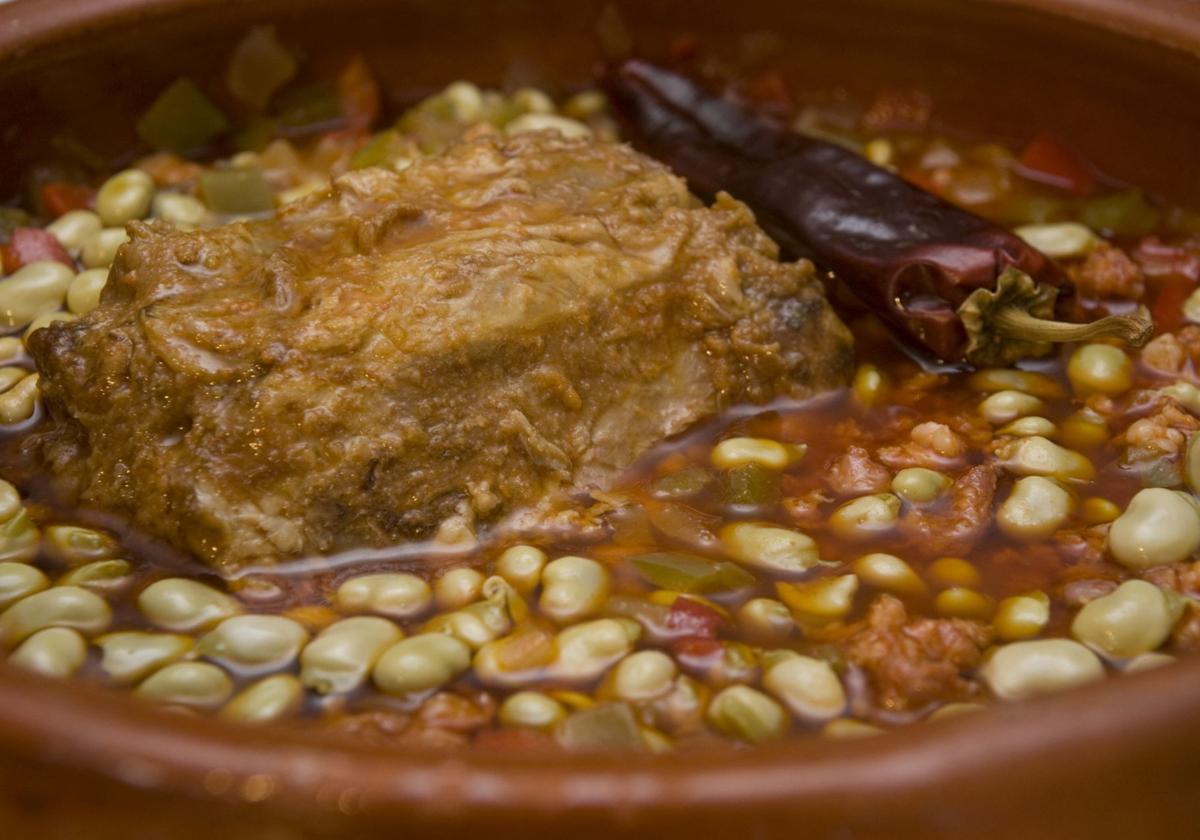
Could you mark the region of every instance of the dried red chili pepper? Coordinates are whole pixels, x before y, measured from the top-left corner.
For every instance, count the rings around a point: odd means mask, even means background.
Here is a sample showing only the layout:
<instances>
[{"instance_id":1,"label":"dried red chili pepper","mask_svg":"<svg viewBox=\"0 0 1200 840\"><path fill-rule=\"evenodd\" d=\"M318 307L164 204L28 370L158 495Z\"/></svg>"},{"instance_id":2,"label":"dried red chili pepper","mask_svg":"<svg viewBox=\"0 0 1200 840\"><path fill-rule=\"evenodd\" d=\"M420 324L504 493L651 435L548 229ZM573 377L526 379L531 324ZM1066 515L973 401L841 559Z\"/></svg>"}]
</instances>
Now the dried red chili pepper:
<instances>
[{"instance_id":1,"label":"dried red chili pepper","mask_svg":"<svg viewBox=\"0 0 1200 840\"><path fill-rule=\"evenodd\" d=\"M710 93L690 78L635 58L607 65L600 79L632 142L685 177L695 192L708 197L725 190L751 207L764 227L788 253L807 256L829 270L907 342L943 361L993 365L1051 352L1052 343L1115 335L1133 344L1145 343L1153 327L1146 313L1106 318L1085 325L1053 321L1057 302L1072 291L1068 278L1054 262L1010 232L942 200L841 146L795 133L736 102Z\"/></svg>"},{"instance_id":2,"label":"dried red chili pepper","mask_svg":"<svg viewBox=\"0 0 1200 840\"><path fill-rule=\"evenodd\" d=\"M95 190L85 185L59 181L43 185L41 189L41 201L46 213L53 218L57 218L72 210L89 209L94 205Z\"/></svg>"}]
</instances>

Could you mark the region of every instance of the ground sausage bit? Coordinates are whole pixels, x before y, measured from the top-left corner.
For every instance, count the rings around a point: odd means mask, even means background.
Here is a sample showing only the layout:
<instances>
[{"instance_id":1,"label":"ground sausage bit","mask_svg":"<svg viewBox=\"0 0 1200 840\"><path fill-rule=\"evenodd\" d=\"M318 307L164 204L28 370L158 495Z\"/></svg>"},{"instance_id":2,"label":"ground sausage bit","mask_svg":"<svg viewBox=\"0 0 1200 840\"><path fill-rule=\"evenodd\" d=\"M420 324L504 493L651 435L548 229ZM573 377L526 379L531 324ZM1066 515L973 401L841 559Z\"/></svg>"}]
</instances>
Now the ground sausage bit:
<instances>
[{"instance_id":1,"label":"ground sausage bit","mask_svg":"<svg viewBox=\"0 0 1200 840\"><path fill-rule=\"evenodd\" d=\"M782 501L783 508L791 521L799 526L816 526L822 524L824 520L823 506L834 500L822 490L814 489L799 495L785 497Z\"/></svg>"},{"instance_id":2,"label":"ground sausage bit","mask_svg":"<svg viewBox=\"0 0 1200 840\"><path fill-rule=\"evenodd\" d=\"M951 427L944 423L929 421L917 425L910 431L910 441L900 445L881 448L878 453L879 460L894 468L921 466L937 469L944 468L961 459L967 450L967 443Z\"/></svg>"},{"instance_id":3,"label":"ground sausage bit","mask_svg":"<svg viewBox=\"0 0 1200 840\"><path fill-rule=\"evenodd\" d=\"M970 469L955 481L948 494L948 502L929 508L913 508L901 521L901 528L909 538L919 541L925 550L933 554L957 555L967 553L990 528L992 503L994 499L997 479L995 468L990 465L980 465Z\"/></svg>"},{"instance_id":4,"label":"ground sausage bit","mask_svg":"<svg viewBox=\"0 0 1200 840\"><path fill-rule=\"evenodd\" d=\"M1073 609L1079 608L1099 598L1110 594L1118 588L1119 584L1116 580L1098 579L1073 580L1062 587L1061 596L1064 605Z\"/></svg>"},{"instance_id":5,"label":"ground sausage bit","mask_svg":"<svg viewBox=\"0 0 1200 840\"><path fill-rule=\"evenodd\" d=\"M1143 364L1159 373L1168 374L1177 374L1182 370L1187 358L1185 349L1176 336L1170 333L1163 333L1152 340L1142 349L1140 358Z\"/></svg>"},{"instance_id":6,"label":"ground sausage bit","mask_svg":"<svg viewBox=\"0 0 1200 840\"><path fill-rule=\"evenodd\" d=\"M871 604L864 622L847 640L846 651L849 658L867 672L877 706L891 710L902 710L918 708L937 701L946 702L970 697L980 692L977 684L963 677L963 673L979 665L983 649L991 642L992 632L988 625L961 619L909 618L902 601L888 595L882 595Z\"/></svg>"},{"instance_id":7,"label":"ground sausage bit","mask_svg":"<svg viewBox=\"0 0 1200 840\"><path fill-rule=\"evenodd\" d=\"M1187 434L1200 428L1200 421L1184 410L1174 400L1164 400L1156 413L1136 420L1115 441L1126 448L1125 457L1126 463L1166 456L1173 456L1180 452L1187 440Z\"/></svg>"},{"instance_id":8,"label":"ground sausage bit","mask_svg":"<svg viewBox=\"0 0 1200 840\"><path fill-rule=\"evenodd\" d=\"M1162 588L1172 590L1191 597L1200 597L1200 560L1190 563L1156 567L1148 570L1143 575L1144 579Z\"/></svg>"},{"instance_id":9,"label":"ground sausage bit","mask_svg":"<svg viewBox=\"0 0 1200 840\"><path fill-rule=\"evenodd\" d=\"M872 459L868 451L861 446L850 446L842 456L833 462L827 473L827 481L831 491L840 496L856 496L880 492L887 489L891 480L891 473L887 468Z\"/></svg>"},{"instance_id":10,"label":"ground sausage bit","mask_svg":"<svg viewBox=\"0 0 1200 840\"><path fill-rule=\"evenodd\" d=\"M1200 652L1200 607L1193 603L1189 603L1183 615L1173 628L1169 645L1170 649L1178 653L1195 653Z\"/></svg>"},{"instance_id":11,"label":"ground sausage bit","mask_svg":"<svg viewBox=\"0 0 1200 840\"><path fill-rule=\"evenodd\" d=\"M1176 337L1184 352L1187 359L1191 361L1193 368L1200 368L1200 326L1190 324L1183 327L1176 333Z\"/></svg>"},{"instance_id":12,"label":"ground sausage bit","mask_svg":"<svg viewBox=\"0 0 1200 840\"><path fill-rule=\"evenodd\" d=\"M1099 242L1083 262L1070 268L1069 273L1079 293L1084 297L1107 299L1115 298L1140 299L1144 292L1144 281L1142 271L1124 251L1105 242Z\"/></svg>"}]
</instances>

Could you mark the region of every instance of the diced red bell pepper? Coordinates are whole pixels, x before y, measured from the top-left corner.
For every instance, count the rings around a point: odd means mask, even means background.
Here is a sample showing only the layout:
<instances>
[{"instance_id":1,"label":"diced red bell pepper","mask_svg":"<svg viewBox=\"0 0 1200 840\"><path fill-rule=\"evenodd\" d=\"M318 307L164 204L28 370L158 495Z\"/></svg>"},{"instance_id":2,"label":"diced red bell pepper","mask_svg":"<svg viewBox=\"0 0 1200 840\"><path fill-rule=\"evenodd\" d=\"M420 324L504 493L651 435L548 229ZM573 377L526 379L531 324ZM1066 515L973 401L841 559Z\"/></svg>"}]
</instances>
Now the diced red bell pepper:
<instances>
[{"instance_id":1,"label":"diced red bell pepper","mask_svg":"<svg viewBox=\"0 0 1200 840\"><path fill-rule=\"evenodd\" d=\"M940 194L940 190L931 173L925 170L914 167L903 170L899 173L904 180L921 189L934 194Z\"/></svg>"},{"instance_id":2,"label":"diced red bell pepper","mask_svg":"<svg viewBox=\"0 0 1200 840\"><path fill-rule=\"evenodd\" d=\"M690 598L679 596L673 603L667 615L667 628L673 638L686 638L715 639L718 628L725 622L720 614L709 607Z\"/></svg>"},{"instance_id":3,"label":"diced red bell pepper","mask_svg":"<svg viewBox=\"0 0 1200 840\"><path fill-rule=\"evenodd\" d=\"M1185 319L1182 310L1184 303L1196 287L1195 283L1180 275L1163 275L1149 278L1146 296L1150 299L1149 307L1158 333L1175 331L1184 325Z\"/></svg>"},{"instance_id":4,"label":"diced red bell pepper","mask_svg":"<svg viewBox=\"0 0 1200 840\"><path fill-rule=\"evenodd\" d=\"M0 248L0 256L5 273L11 273L28 264L39 261L58 261L73 269L77 266L73 259L54 235L40 228L20 227L14 230L8 243Z\"/></svg>"},{"instance_id":5,"label":"diced red bell pepper","mask_svg":"<svg viewBox=\"0 0 1200 840\"><path fill-rule=\"evenodd\" d=\"M1095 188L1095 177L1088 163L1078 154L1050 135L1039 135L1029 142L1018 159L1016 172L1027 179L1059 188L1081 197L1089 196Z\"/></svg>"},{"instance_id":6,"label":"diced red bell pepper","mask_svg":"<svg viewBox=\"0 0 1200 840\"><path fill-rule=\"evenodd\" d=\"M88 186L66 182L51 182L41 187L41 204L46 213L54 219L72 210L87 209L93 206L95 191Z\"/></svg>"},{"instance_id":7,"label":"diced red bell pepper","mask_svg":"<svg viewBox=\"0 0 1200 840\"><path fill-rule=\"evenodd\" d=\"M347 124L352 129L368 130L379 117L381 109L381 94L378 84L362 55L355 55L339 75L337 86L339 103Z\"/></svg>"}]
</instances>

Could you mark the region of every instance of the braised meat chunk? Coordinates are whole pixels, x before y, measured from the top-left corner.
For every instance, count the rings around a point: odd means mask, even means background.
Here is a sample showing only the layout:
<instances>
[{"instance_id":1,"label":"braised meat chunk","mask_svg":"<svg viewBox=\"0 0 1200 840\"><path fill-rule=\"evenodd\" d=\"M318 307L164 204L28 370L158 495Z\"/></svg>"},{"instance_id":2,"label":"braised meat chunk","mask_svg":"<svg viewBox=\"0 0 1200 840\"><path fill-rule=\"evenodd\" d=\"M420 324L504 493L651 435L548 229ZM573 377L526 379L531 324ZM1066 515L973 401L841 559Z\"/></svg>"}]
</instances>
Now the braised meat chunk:
<instances>
[{"instance_id":1,"label":"braised meat chunk","mask_svg":"<svg viewBox=\"0 0 1200 840\"><path fill-rule=\"evenodd\" d=\"M156 223L130 225L131 240L117 258L99 308L81 320L41 330L31 342L52 424L39 445L50 468L82 502L126 514L143 528L222 567L428 536L452 516L471 524L540 504L560 490L602 487L651 444L732 403L807 394L842 383L852 362L849 335L828 306L810 265L783 263L745 206L725 196L705 208L669 170L623 146L538 132L512 138L481 131L448 151L399 173L377 168L355 172L269 218L187 233Z\"/></svg>"}]
</instances>

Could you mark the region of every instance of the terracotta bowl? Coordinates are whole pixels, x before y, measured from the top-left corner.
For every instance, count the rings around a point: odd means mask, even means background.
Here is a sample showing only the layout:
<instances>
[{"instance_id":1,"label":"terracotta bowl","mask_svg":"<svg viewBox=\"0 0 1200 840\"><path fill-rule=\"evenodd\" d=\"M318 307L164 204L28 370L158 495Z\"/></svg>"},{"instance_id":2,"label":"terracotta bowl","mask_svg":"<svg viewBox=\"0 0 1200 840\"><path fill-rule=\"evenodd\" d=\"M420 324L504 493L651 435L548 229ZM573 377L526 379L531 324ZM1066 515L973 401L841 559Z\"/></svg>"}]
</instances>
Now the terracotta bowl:
<instances>
[{"instance_id":1,"label":"terracotta bowl","mask_svg":"<svg viewBox=\"0 0 1200 840\"><path fill-rule=\"evenodd\" d=\"M847 743L799 739L754 750L653 757L478 753L432 754L371 748L284 727L251 730L156 711L91 686L42 680L0 668L0 838L108 838L513 837L557 834L590 837L1021 838L1191 837L1200 832L1200 659L1071 693ZM697 33L709 44L734 50L741 35L764 30L779 32L787 46L782 65L802 97L839 89L855 96L893 85L916 85L931 91L946 126L1019 142L1040 130L1067 136L1106 171L1180 202L1200 205L1200 4L1186 0L1029 0L1018 2L843 0L836 4L754 0L647 0L625 4L629 22L649 51L683 29ZM364 50L398 103L454 79L557 87L585 82L595 50L592 28L599 4L420 0L20 0L0 10L0 195L12 195L21 169L52 130L70 126L104 152L125 149L133 119L163 84L183 72L202 77L220 69L236 36L251 22L270 21L317 56Z\"/></svg>"}]
</instances>

